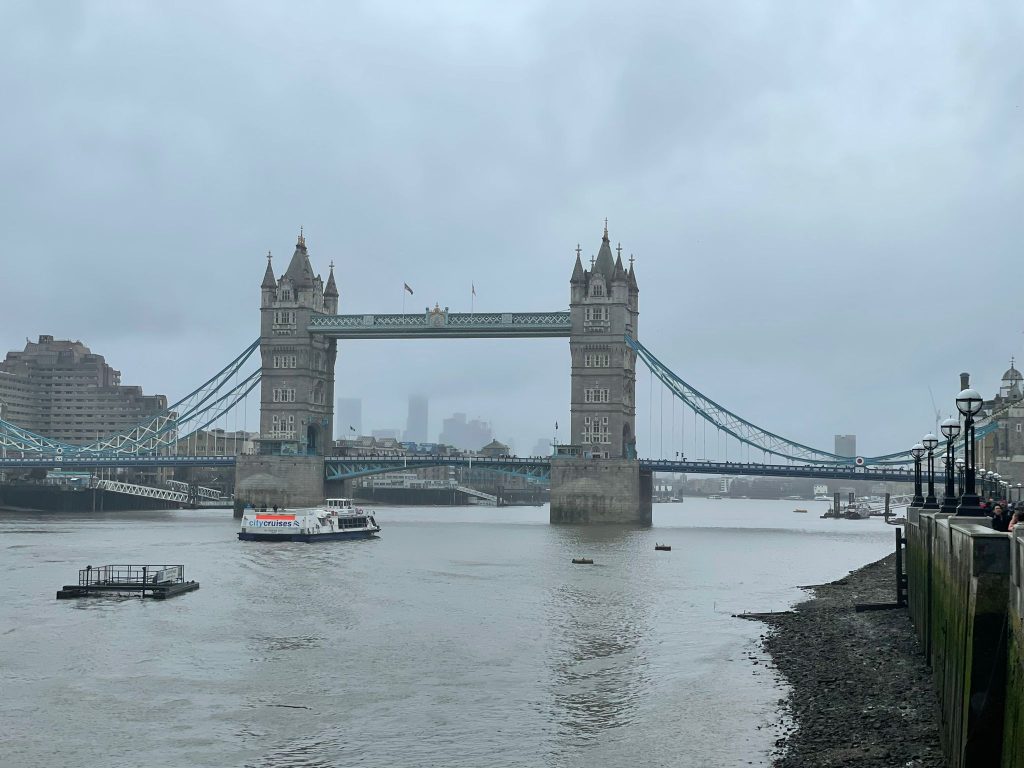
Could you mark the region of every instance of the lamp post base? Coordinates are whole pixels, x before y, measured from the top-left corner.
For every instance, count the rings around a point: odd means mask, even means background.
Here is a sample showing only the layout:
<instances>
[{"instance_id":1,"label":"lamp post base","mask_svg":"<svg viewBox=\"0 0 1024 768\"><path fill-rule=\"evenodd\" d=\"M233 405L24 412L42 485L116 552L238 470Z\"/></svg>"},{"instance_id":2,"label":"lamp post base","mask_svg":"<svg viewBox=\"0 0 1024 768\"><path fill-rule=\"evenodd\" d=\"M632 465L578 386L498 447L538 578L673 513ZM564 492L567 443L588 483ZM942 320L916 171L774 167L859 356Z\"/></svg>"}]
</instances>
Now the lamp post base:
<instances>
[{"instance_id":1,"label":"lamp post base","mask_svg":"<svg viewBox=\"0 0 1024 768\"><path fill-rule=\"evenodd\" d=\"M961 498L960 503L956 510L956 516L967 517L985 517L985 511L979 506L980 499L978 495L974 494L964 494Z\"/></svg>"},{"instance_id":2,"label":"lamp post base","mask_svg":"<svg viewBox=\"0 0 1024 768\"><path fill-rule=\"evenodd\" d=\"M940 512L954 515L956 514L959 501L956 497L949 496L945 496L940 507Z\"/></svg>"},{"instance_id":3,"label":"lamp post base","mask_svg":"<svg viewBox=\"0 0 1024 768\"><path fill-rule=\"evenodd\" d=\"M936 498L934 495L929 495L923 502L922 509L933 511L937 511L940 507Z\"/></svg>"}]
</instances>

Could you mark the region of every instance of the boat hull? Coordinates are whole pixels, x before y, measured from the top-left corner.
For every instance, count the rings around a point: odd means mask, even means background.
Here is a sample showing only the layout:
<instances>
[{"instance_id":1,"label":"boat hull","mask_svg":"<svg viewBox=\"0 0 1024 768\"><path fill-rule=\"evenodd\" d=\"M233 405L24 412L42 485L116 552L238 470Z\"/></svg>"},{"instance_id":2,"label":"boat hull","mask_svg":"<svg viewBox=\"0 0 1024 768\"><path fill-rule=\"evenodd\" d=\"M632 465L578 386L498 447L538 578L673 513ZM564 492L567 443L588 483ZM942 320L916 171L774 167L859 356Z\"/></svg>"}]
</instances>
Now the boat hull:
<instances>
[{"instance_id":1,"label":"boat hull","mask_svg":"<svg viewBox=\"0 0 1024 768\"><path fill-rule=\"evenodd\" d=\"M378 531L370 530L344 531L310 534L303 534L297 533L289 534L238 532L238 539L244 541L265 541L311 543L325 541L352 539L360 539L377 538Z\"/></svg>"}]
</instances>

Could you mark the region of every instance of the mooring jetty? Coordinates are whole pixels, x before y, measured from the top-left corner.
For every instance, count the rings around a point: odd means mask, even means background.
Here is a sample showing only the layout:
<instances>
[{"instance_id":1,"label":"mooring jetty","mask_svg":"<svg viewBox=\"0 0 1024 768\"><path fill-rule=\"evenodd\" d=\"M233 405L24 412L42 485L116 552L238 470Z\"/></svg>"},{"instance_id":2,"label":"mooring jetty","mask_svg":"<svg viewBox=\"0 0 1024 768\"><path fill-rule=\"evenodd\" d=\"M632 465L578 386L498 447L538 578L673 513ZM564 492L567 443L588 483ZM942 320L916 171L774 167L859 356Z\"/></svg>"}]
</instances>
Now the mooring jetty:
<instances>
[{"instance_id":1,"label":"mooring jetty","mask_svg":"<svg viewBox=\"0 0 1024 768\"><path fill-rule=\"evenodd\" d=\"M200 585L197 581L185 581L183 565L149 565L117 565L89 566L79 570L78 584L64 585L56 594L57 599L68 599L101 594L121 593L142 598L165 599L198 589Z\"/></svg>"}]
</instances>

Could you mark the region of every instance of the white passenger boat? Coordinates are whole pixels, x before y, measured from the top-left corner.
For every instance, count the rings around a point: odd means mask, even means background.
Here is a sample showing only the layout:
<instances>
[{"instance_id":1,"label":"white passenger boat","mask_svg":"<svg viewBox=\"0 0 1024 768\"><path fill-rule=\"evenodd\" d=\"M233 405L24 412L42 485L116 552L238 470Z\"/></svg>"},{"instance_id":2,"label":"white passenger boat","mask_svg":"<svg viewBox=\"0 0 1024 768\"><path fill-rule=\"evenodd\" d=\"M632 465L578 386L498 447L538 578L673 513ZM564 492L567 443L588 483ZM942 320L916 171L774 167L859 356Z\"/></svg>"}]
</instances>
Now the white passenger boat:
<instances>
[{"instance_id":1,"label":"white passenger boat","mask_svg":"<svg viewBox=\"0 0 1024 768\"><path fill-rule=\"evenodd\" d=\"M324 507L306 508L290 510L263 511L244 511L238 538L244 541L269 541L306 542L375 537L381 529L372 516L353 504L351 499L327 499Z\"/></svg>"}]
</instances>

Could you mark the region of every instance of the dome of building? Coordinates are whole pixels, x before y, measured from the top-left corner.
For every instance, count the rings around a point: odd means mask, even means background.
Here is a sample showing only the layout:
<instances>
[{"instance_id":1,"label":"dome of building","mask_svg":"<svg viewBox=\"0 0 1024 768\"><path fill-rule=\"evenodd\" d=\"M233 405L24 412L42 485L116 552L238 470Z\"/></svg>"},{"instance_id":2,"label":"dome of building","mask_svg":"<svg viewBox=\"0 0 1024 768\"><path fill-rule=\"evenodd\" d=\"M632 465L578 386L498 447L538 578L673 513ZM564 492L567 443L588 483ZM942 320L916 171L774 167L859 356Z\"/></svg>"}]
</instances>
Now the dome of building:
<instances>
[{"instance_id":1,"label":"dome of building","mask_svg":"<svg viewBox=\"0 0 1024 768\"><path fill-rule=\"evenodd\" d=\"M1010 367L1003 375L1001 380L1004 382L1020 382L1024 379L1024 375L1014 367L1014 360L1012 357Z\"/></svg>"}]
</instances>

